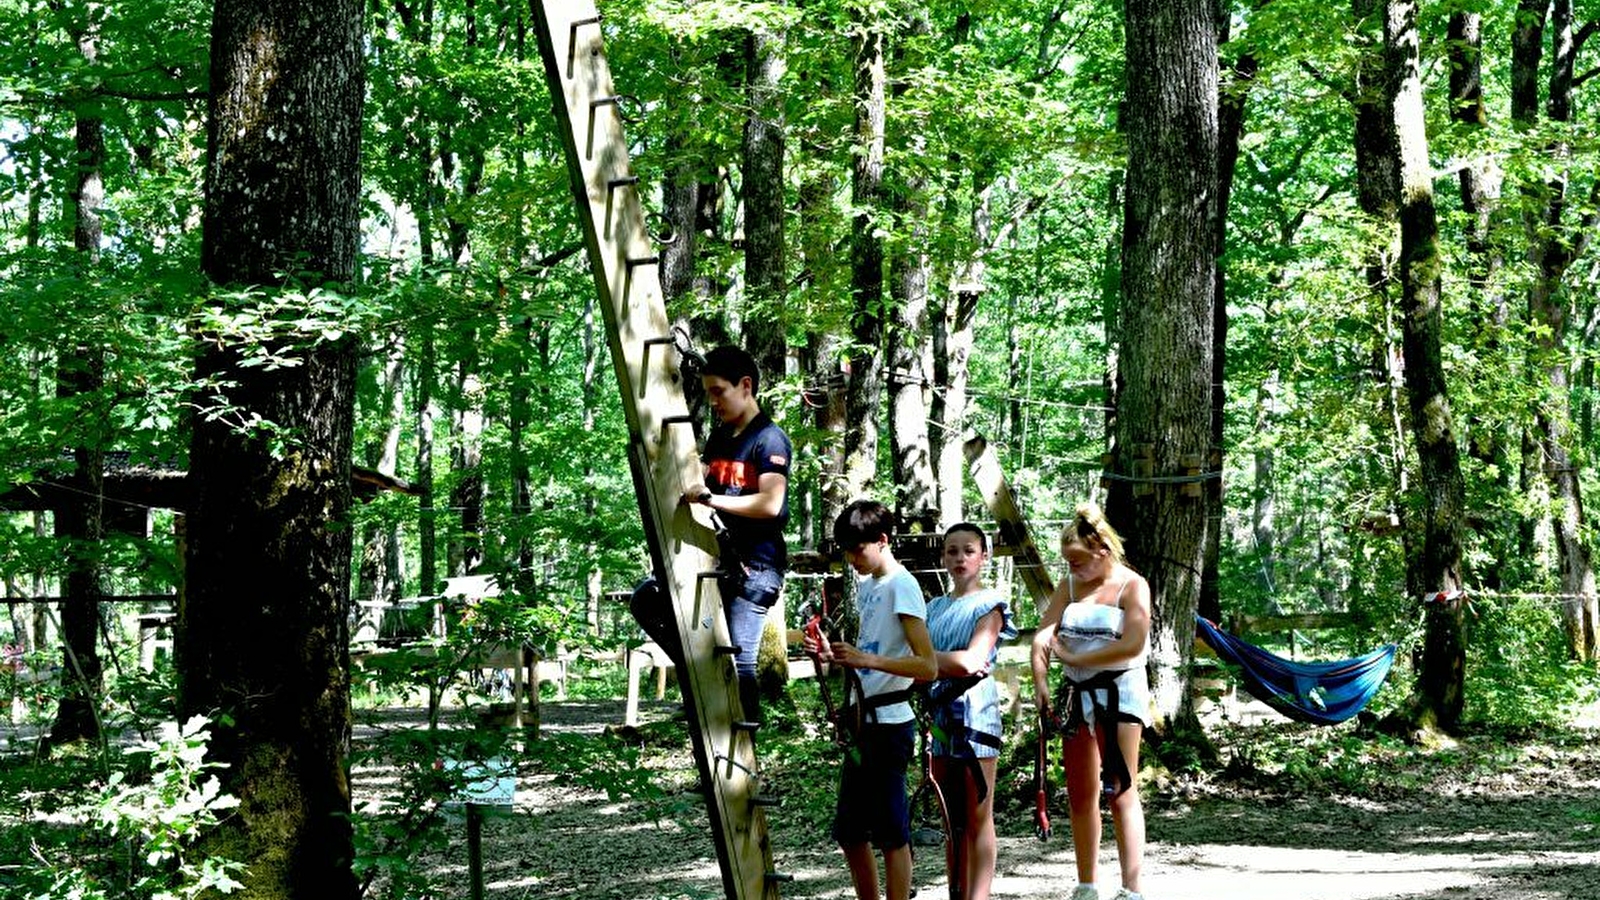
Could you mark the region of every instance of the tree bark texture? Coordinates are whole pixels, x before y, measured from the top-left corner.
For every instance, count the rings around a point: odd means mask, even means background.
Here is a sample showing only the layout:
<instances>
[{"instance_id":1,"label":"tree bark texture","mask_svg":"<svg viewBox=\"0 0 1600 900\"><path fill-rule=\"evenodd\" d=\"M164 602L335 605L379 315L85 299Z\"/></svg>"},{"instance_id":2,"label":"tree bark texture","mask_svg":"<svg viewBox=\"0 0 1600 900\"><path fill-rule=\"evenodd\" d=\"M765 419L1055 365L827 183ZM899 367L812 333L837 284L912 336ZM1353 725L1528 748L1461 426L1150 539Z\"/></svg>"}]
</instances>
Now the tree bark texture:
<instances>
[{"instance_id":1,"label":"tree bark texture","mask_svg":"<svg viewBox=\"0 0 1600 900\"><path fill-rule=\"evenodd\" d=\"M855 210L850 245L853 344L849 356L843 471L843 491L849 498L861 497L875 476L883 389L882 335L885 305L882 240L877 233L883 193L886 103L885 36L876 22L857 22L853 39L854 65L855 142L852 176L852 205Z\"/></svg>"},{"instance_id":2,"label":"tree bark texture","mask_svg":"<svg viewBox=\"0 0 1600 900\"><path fill-rule=\"evenodd\" d=\"M966 519L963 502L966 468L961 438L967 414L970 361L974 344L974 325L981 292L975 285L962 285L946 296L944 305L933 321L933 378L935 390L930 406L930 447L935 459L941 521L947 526Z\"/></svg>"},{"instance_id":3,"label":"tree bark texture","mask_svg":"<svg viewBox=\"0 0 1600 900\"><path fill-rule=\"evenodd\" d=\"M436 489L433 471L435 411L433 401L437 364L436 337L429 323L423 322L418 340L420 344L415 374L415 388L416 404L413 410L413 422L416 433L415 461L418 498L418 590L421 595L432 595L440 589L438 570Z\"/></svg>"},{"instance_id":4,"label":"tree bark texture","mask_svg":"<svg viewBox=\"0 0 1600 900\"><path fill-rule=\"evenodd\" d=\"M398 530L393 522L370 522L363 530L360 559L357 574L357 600L371 605L356 607L355 630L359 637L376 637L381 623L381 614L374 607L379 604L395 604L404 594ZM379 384L379 393L384 399L387 410L387 422L380 441L371 442L365 449L364 457L367 466L381 473L392 475L397 471L401 425L406 412L402 387L404 355L401 345L395 345L386 360Z\"/></svg>"},{"instance_id":5,"label":"tree bark texture","mask_svg":"<svg viewBox=\"0 0 1600 900\"><path fill-rule=\"evenodd\" d=\"M797 457L807 453L819 454L817 487L801 502L799 511L801 546L814 550L819 541L827 538L832 521L850 500L843 482L843 455L824 448L843 447L848 378L843 361L843 339L836 329L822 329L808 333L801 366L805 383L802 396L805 407L811 411L819 438L813 443L796 446ZM801 231L802 267L814 281L839 270L828 229L808 228ZM835 179L822 173L814 173L800 186L800 221L812 221L829 208L838 185Z\"/></svg>"},{"instance_id":6,"label":"tree bark texture","mask_svg":"<svg viewBox=\"0 0 1600 900\"><path fill-rule=\"evenodd\" d=\"M355 898L347 760L350 735L347 623L351 564L350 479L356 360L354 339L294 335L301 365L268 371L240 365L244 350L223 336L207 335L197 366L198 376L227 385L201 402L231 405L232 415L196 417L191 453L186 595L177 630L181 712L231 717L213 730L212 757L227 765L223 786L241 799L238 814L224 820L206 850L245 863L243 898ZM276 287L287 273L311 273L296 280L318 284L350 281L357 271L360 204L359 141L364 90L363 7L354 0L294 0L269 4L250 0L218 0L213 20L203 256L205 272L217 285ZM256 416L277 426L266 433L233 427L236 420Z\"/></svg>"},{"instance_id":7,"label":"tree bark texture","mask_svg":"<svg viewBox=\"0 0 1600 900\"><path fill-rule=\"evenodd\" d=\"M1120 360L1118 368L1114 472L1126 479L1177 476L1204 463L1210 439L1218 153L1218 55L1213 5L1195 0L1180 3L1134 0L1126 6L1127 103L1125 125L1129 149L1122 260ZM1152 592L1151 681L1159 717L1168 720L1189 715L1183 668L1192 652L1193 629L1209 523L1203 499L1180 484L1115 480L1108 502L1108 516L1127 541L1131 564L1148 578Z\"/></svg>"},{"instance_id":8,"label":"tree bark texture","mask_svg":"<svg viewBox=\"0 0 1600 900\"><path fill-rule=\"evenodd\" d=\"M924 251L926 206L913 196L904 197L900 203L913 237L895 256L891 269L892 322L888 336L890 432L897 509L903 523L918 521L932 528L938 524L939 506L929 439L930 351L928 345L929 261ZM908 185L907 191L920 193L920 185Z\"/></svg>"},{"instance_id":9,"label":"tree bark texture","mask_svg":"<svg viewBox=\"0 0 1600 900\"><path fill-rule=\"evenodd\" d=\"M1461 587L1465 499L1465 489L1442 358L1441 254L1425 127L1416 1L1388 0L1385 18L1385 58L1388 65L1401 185L1399 210L1402 343L1411 429L1417 452L1424 536L1419 580L1428 592L1455 591ZM1425 627L1423 663L1418 675L1423 722L1451 730L1458 724L1464 701L1465 645L1463 610L1459 602L1429 604Z\"/></svg>"},{"instance_id":10,"label":"tree bark texture","mask_svg":"<svg viewBox=\"0 0 1600 900\"><path fill-rule=\"evenodd\" d=\"M460 365L457 392L461 404L452 421L451 463L455 484L451 494L452 511L459 517L459 528L447 545L447 563L450 576L463 576L476 571L484 558L483 508L485 488L482 467L482 442L483 438L485 390L478 373L479 360L476 352L469 352Z\"/></svg>"}]
</instances>

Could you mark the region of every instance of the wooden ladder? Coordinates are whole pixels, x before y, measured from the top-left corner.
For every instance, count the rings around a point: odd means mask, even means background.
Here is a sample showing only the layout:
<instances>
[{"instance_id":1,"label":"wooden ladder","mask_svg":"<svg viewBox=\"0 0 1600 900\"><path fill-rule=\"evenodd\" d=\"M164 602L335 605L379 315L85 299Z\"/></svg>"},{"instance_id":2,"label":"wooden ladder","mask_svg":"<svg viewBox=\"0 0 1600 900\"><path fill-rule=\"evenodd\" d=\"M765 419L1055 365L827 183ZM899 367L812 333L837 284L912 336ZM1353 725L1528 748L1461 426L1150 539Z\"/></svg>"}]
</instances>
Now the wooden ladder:
<instances>
[{"instance_id":1,"label":"wooden ladder","mask_svg":"<svg viewBox=\"0 0 1600 900\"><path fill-rule=\"evenodd\" d=\"M567 156L569 171L630 436L628 455L654 571L674 610L683 658L677 672L728 900L778 898L778 884L791 879L774 871L764 809L771 801L761 793L753 743L754 724L741 721L734 656L713 567L717 544L700 507L680 504L682 491L701 480L699 461L660 283L658 251L645 226L638 177L631 173L621 111L604 53L600 17L592 0L535 0L533 6L540 50Z\"/></svg>"}]
</instances>

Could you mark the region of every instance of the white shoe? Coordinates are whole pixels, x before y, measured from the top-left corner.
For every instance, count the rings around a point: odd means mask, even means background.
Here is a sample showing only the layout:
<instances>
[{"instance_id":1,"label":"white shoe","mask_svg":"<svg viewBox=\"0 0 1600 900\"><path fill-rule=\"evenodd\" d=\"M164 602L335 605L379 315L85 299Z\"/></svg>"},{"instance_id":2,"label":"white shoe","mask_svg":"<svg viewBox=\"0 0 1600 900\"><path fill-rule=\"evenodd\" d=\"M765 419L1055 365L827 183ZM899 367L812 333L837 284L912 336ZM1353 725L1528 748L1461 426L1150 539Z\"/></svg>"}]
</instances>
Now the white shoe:
<instances>
[{"instance_id":1,"label":"white shoe","mask_svg":"<svg viewBox=\"0 0 1600 900\"><path fill-rule=\"evenodd\" d=\"M1069 896L1068 900L1100 900L1098 890L1094 885L1090 885L1078 884Z\"/></svg>"},{"instance_id":2,"label":"white shoe","mask_svg":"<svg viewBox=\"0 0 1600 900\"><path fill-rule=\"evenodd\" d=\"M1143 894L1131 891L1122 886L1110 900L1143 900Z\"/></svg>"}]
</instances>

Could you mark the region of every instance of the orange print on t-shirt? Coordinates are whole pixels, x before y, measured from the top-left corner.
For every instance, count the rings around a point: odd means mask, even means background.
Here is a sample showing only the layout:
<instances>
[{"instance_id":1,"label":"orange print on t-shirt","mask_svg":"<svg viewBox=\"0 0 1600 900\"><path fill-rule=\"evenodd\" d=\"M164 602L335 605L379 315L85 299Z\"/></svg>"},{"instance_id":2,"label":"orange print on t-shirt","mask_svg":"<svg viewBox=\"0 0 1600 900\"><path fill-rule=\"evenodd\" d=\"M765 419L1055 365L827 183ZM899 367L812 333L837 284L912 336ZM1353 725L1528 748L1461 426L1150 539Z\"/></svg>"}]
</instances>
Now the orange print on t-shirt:
<instances>
[{"instance_id":1,"label":"orange print on t-shirt","mask_svg":"<svg viewBox=\"0 0 1600 900\"><path fill-rule=\"evenodd\" d=\"M713 482L722 485L725 493L730 495L740 493L752 483L753 467L746 461L724 460L714 460L709 465L709 476Z\"/></svg>"}]
</instances>

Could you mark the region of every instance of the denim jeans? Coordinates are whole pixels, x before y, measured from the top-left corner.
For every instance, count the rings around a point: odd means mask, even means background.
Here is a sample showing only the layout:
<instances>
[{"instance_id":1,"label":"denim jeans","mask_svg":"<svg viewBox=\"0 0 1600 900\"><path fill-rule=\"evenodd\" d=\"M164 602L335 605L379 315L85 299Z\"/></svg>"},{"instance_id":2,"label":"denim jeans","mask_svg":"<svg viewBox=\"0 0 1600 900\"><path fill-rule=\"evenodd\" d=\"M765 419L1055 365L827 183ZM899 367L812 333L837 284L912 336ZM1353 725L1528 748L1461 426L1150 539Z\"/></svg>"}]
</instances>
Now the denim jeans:
<instances>
[{"instance_id":1,"label":"denim jeans","mask_svg":"<svg viewBox=\"0 0 1600 900\"><path fill-rule=\"evenodd\" d=\"M720 584L731 640L739 649L735 662L737 674L742 678L754 678L756 671L756 661L767 612L776 601L781 591L783 580L782 571L766 568L751 568L746 576L739 580L725 580Z\"/></svg>"}]
</instances>

